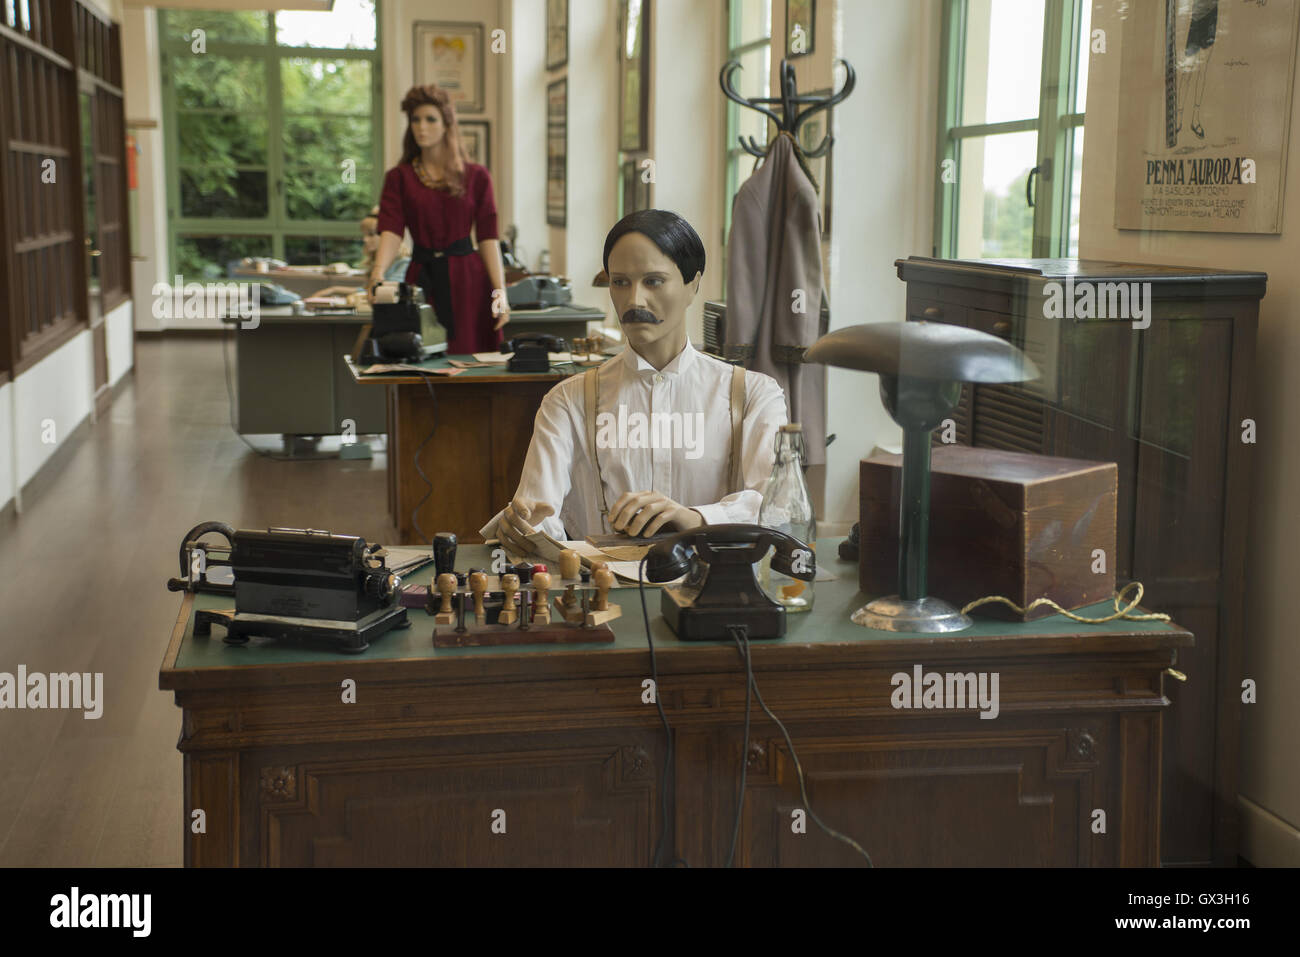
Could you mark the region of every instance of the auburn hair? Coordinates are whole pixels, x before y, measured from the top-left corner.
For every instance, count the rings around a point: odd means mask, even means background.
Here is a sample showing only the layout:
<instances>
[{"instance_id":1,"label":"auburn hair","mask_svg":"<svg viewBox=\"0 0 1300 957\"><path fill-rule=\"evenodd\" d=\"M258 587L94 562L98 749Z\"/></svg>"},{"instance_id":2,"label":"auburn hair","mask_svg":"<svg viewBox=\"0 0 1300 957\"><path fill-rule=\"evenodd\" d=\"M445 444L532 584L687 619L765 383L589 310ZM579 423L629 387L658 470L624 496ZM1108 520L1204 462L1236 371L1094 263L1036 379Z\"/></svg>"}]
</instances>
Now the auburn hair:
<instances>
[{"instance_id":1,"label":"auburn hair","mask_svg":"<svg viewBox=\"0 0 1300 957\"><path fill-rule=\"evenodd\" d=\"M445 173L450 193L458 196L463 194L466 157L460 136L459 127L453 102L447 91L433 85L416 85L408 90L401 103L401 109L406 113L408 123L403 140L402 163L409 163L421 154L420 148L416 143L410 124L414 111L421 106L430 105L438 109L445 127L446 163Z\"/></svg>"}]
</instances>

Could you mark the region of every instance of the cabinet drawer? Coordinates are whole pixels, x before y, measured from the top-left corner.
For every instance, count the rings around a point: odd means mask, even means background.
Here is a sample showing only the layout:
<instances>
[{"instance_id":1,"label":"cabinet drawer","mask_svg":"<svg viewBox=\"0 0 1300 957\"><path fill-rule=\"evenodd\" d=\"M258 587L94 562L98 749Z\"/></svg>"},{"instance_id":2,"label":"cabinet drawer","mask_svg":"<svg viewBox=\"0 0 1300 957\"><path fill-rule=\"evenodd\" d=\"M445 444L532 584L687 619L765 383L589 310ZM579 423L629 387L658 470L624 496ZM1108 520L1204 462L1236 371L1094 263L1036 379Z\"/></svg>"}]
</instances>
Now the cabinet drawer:
<instances>
[{"instance_id":1,"label":"cabinet drawer","mask_svg":"<svg viewBox=\"0 0 1300 957\"><path fill-rule=\"evenodd\" d=\"M968 310L963 306L938 300L908 295L908 320L924 320L964 326L968 324Z\"/></svg>"}]
</instances>

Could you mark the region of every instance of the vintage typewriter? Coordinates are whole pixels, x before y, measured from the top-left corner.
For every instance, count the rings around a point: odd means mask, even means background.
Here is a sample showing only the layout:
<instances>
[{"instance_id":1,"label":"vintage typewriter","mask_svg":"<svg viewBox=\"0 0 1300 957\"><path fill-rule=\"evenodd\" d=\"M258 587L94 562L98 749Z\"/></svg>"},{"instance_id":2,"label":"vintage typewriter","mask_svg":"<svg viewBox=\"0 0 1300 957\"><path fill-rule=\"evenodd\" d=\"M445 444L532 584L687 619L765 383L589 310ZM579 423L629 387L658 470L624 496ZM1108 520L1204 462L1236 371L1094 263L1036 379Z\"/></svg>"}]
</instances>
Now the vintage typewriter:
<instances>
[{"instance_id":1,"label":"vintage typewriter","mask_svg":"<svg viewBox=\"0 0 1300 957\"><path fill-rule=\"evenodd\" d=\"M401 578L386 565L382 550L359 537L308 529L272 528L265 530L236 530L224 523L206 522L187 532L180 549L181 577L168 580L168 589L234 595L234 609L199 609L195 615L194 635L208 636L214 623L224 626L226 643L245 644L252 637L328 642L344 653L358 654L390 629L409 627L407 611L399 602ZM225 536L228 548L203 544L200 540L210 532ZM234 583L211 577L212 570L228 566ZM223 551L229 555L225 560L215 557Z\"/></svg>"}]
</instances>

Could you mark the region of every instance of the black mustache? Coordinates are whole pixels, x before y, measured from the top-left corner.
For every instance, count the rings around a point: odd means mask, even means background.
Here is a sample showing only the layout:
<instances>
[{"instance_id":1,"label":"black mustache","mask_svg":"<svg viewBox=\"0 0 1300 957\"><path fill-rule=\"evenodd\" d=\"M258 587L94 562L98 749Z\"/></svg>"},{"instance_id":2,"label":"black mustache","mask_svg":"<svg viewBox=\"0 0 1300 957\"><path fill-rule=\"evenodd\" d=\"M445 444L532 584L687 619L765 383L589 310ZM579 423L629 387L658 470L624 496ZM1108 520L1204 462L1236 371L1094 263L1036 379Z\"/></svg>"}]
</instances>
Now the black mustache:
<instances>
[{"instance_id":1,"label":"black mustache","mask_svg":"<svg viewBox=\"0 0 1300 957\"><path fill-rule=\"evenodd\" d=\"M637 308L633 308L625 312L621 318L621 323L643 323L658 324L664 321L656 317L649 310Z\"/></svg>"}]
</instances>

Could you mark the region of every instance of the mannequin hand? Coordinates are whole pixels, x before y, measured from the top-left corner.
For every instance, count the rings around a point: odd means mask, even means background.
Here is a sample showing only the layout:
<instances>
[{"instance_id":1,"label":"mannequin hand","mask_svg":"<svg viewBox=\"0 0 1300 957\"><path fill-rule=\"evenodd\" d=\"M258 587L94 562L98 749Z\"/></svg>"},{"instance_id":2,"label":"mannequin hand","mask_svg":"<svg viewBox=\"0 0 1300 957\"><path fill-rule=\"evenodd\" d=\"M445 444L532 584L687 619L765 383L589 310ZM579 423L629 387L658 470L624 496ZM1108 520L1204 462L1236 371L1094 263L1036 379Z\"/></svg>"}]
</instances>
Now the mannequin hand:
<instances>
[{"instance_id":1,"label":"mannequin hand","mask_svg":"<svg viewBox=\"0 0 1300 957\"><path fill-rule=\"evenodd\" d=\"M624 493L609 510L608 521L615 530L634 536L652 536L670 522L679 532L699 527L706 523L699 512L681 505L663 494L653 491Z\"/></svg>"},{"instance_id":2,"label":"mannequin hand","mask_svg":"<svg viewBox=\"0 0 1300 957\"><path fill-rule=\"evenodd\" d=\"M492 307L493 311L496 316L496 323L494 327L494 331L500 330L509 322L510 316L510 311L507 299L503 290L493 290Z\"/></svg>"},{"instance_id":3,"label":"mannequin hand","mask_svg":"<svg viewBox=\"0 0 1300 957\"><path fill-rule=\"evenodd\" d=\"M530 522L540 521L551 513L550 507L542 504L532 504L522 499L516 498L506 508L499 523L497 535L505 548L517 555L528 555L532 549L525 537L538 531Z\"/></svg>"}]
</instances>

